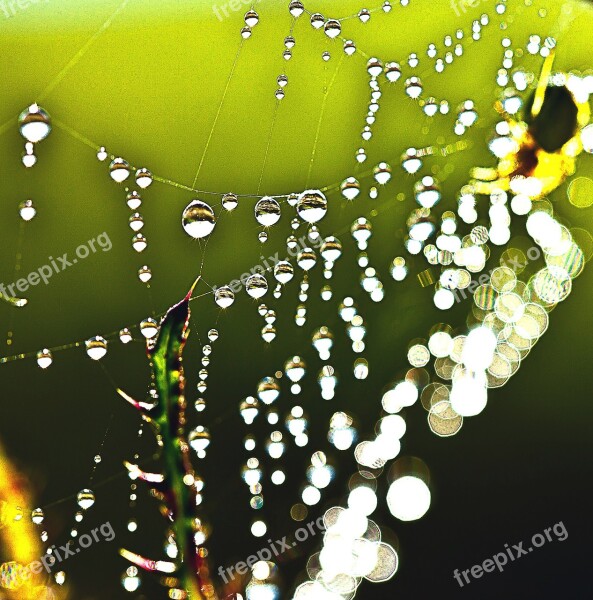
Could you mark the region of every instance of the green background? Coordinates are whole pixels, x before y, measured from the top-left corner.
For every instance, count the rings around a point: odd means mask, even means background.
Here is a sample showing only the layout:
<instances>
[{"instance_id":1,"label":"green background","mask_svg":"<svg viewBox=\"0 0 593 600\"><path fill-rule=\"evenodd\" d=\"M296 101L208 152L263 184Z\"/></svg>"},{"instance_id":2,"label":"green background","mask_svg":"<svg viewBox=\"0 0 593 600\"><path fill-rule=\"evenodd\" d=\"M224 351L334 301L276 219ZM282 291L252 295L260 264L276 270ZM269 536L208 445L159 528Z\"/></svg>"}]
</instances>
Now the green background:
<instances>
[{"instance_id":1,"label":"green background","mask_svg":"<svg viewBox=\"0 0 593 600\"><path fill-rule=\"evenodd\" d=\"M124 190L112 181L92 150L57 127L38 149L39 162L32 170L23 169L16 114L37 99L52 116L136 166L190 186L210 137L197 188L245 194L261 193L283 194L336 183L353 173L369 95L364 57L342 57L342 43L312 29L305 16L295 22L293 60L282 59L283 41L292 24L284 1L258 1L259 23L241 49L231 81L245 6L219 22L210 2L154 2L131 0L85 50L120 2L48 0L0 17L0 124L7 123L0 138L0 282L11 283L19 236L18 202L32 197L39 214L24 228L21 275L107 231L114 249L92 256L28 292L29 305L23 310L0 304L1 332L13 330L13 343L0 351L8 356L105 335L164 310L183 295L200 271L204 246L185 235L180 224L182 210L194 196L219 203L219 199L156 183L144 192L142 208L149 247L141 256L131 249ZM197 465L206 482L203 516L214 526L210 547L212 567L232 565L262 547L249 533L249 492L238 474L247 454L241 447L246 430L236 410L241 399L253 393L261 376L274 374L293 353L301 354L310 366L300 401L310 416L310 442L305 450L291 446L285 462L289 476L284 487L264 485L265 515L275 540L297 529L290 517L312 451L327 449L338 475L311 516L345 497L347 479L355 467L351 453L331 452L325 438L329 415L340 409L352 413L365 440L379 415L381 389L406 371L406 344L442 320L461 327L470 303L440 315L415 275L423 263L412 261L413 272L403 285L389 280L388 265L402 252L405 220L413 205L412 182L397 163L406 147L452 143L455 106L467 99L475 100L481 120L465 137L473 147L450 157L425 161L444 182L443 210L455 208L455 194L474 165L494 165L486 144L495 123L496 76L503 52L492 0L457 15L448 2L413 0L408 7L373 15L368 25L349 18L341 31L368 55L403 62L411 51L419 54L426 94L449 100L453 112L430 122L403 92L403 80L385 89L363 172L383 159L393 164L394 178L374 201L364 193L350 205L332 193L328 217L319 225L323 235L340 234L346 253L336 266L334 301L320 302L321 268L312 273L308 322L303 329L295 327L296 277L281 300L265 299L278 312L278 338L269 346L258 337L264 322L243 292L230 310L220 312L209 295L192 303L192 330L186 361L190 402L194 400L201 345L209 328L217 326L221 337L213 346L206 411L199 419L214 436L207 459ZM390 584L361 586L360 598L459 596L486 598L587 597L592 589L584 568L588 546L591 437L591 272L586 268L568 301L552 312L550 329L508 385L491 393L488 408L451 439L439 439L429 431L420 405L410 410L403 452L423 457L433 474L433 504L427 516L415 524L398 524L382 505L376 519L399 537L401 569ZM126 564L115 552L121 545L158 559L164 523L144 489L138 492L139 532L130 535L124 524L130 516L121 462L136 453L138 417L115 393L110 378L134 396L145 394L149 373L140 341L125 347L114 340L104 361L109 377L78 348L55 353L53 367L43 372L31 358L0 365L1 391L0 436L31 485L40 506L67 498L46 512L51 541L65 543L75 507L72 495L85 486L107 424L112 423L95 479L98 502L79 529L83 532L109 519L116 530L116 541L95 545L65 565L73 598L124 598L118 579ZM271 229L269 242L259 245L252 198L242 198L236 212L222 216L206 248L203 277L211 285L223 285L282 248L294 212L284 204L281 224ZM524 46L530 33L559 35L556 69L585 71L591 67L592 10L585 3L567 2L576 18L568 28L555 26L563 2L510 2L506 16L513 47ZM464 569L563 519L569 540L547 546L509 569L460 591L451 574L454 568ZM369 255L387 289L385 301L374 305L360 287L348 226L363 214L374 224ZM483 37L441 74L432 73L425 48L461 27L466 32L483 11L493 18ZM337 312L338 299L353 294L368 325L366 353L372 374L362 383L351 378L353 355ZM341 375L335 400L322 401L314 379L321 365L309 343L312 331L324 323L334 331L336 342L331 362ZM564 184L551 197L564 223L591 231L593 210L570 207ZM318 540L299 546L285 570L284 584L289 591ZM308 8L337 18L357 13L359 1L306 3ZM147 575L136 597L161 598L166 593ZM149 293L137 279L136 270L146 262L154 272ZM276 111L276 77L284 71L290 80ZM580 157L579 175L593 176L593 158ZM516 62L537 73L541 60L530 56ZM283 415L293 402L286 389L278 405ZM146 457L154 448L148 434L140 445ZM524 234L523 222L516 218L512 234ZM273 428L261 422L260 439ZM213 132L213 127L227 83L228 89ZM334 77L321 119L322 101Z\"/></svg>"}]
</instances>

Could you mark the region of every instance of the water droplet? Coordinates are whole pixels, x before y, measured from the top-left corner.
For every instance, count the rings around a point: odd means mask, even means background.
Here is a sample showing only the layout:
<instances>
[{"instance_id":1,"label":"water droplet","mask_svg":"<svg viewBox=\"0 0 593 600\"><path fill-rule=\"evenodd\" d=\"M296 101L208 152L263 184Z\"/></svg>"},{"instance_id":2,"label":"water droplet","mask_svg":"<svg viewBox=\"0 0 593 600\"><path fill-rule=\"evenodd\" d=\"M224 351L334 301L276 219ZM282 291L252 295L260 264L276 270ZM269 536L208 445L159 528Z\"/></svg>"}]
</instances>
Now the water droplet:
<instances>
[{"instance_id":1,"label":"water droplet","mask_svg":"<svg viewBox=\"0 0 593 600\"><path fill-rule=\"evenodd\" d=\"M355 43L351 40L346 40L344 43L344 50L345 54L349 56L353 55L356 51L356 47Z\"/></svg>"},{"instance_id":2,"label":"water droplet","mask_svg":"<svg viewBox=\"0 0 593 600\"><path fill-rule=\"evenodd\" d=\"M426 176L414 185L414 191L416 202L421 206L429 209L436 205L441 200L441 193L438 180L430 176Z\"/></svg>"},{"instance_id":3,"label":"water droplet","mask_svg":"<svg viewBox=\"0 0 593 600\"><path fill-rule=\"evenodd\" d=\"M342 247L341 243L335 236L330 236L325 238L320 251L322 258L326 261L332 263L339 259L342 253Z\"/></svg>"},{"instance_id":4,"label":"water droplet","mask_svg":"<svg viewBox=\"0 0 593 600\"><path fill-rule=\"evenodd\" d=\"M53 355L49 349L43 349L37 353L37 362L39 366L43 369L48 368L52 364L53 360Z\"/></svg>"},{"instance_id":5,"label":"water droplet","mask_svg":"<svg viewBox=\"0 0 593 600\"><path fill-rule=\"evenodd\" d=\"M275 224L279 221L281 214L280 204L272 197L267 196L260 199L255 206L255 216L257 221L262 225L268 227Z\"/></svg>"},{"instance_id":6,"label":"water droplet","mask_svg":"<svg viewBox=\"0 0 593 600\"><path fill-rule=\"evenodd\" d=\"M304 361L298 356L294 356L286 362L284 369L287 376L293 383L297 383L304 377L306 370L306 366Z\"/></svg>"},{"instance_id":7,"label":"water droplet","mask_svg":"<svg viewBox=\"0 0 593 600\"><path fill-rule=\"evenodd\" d=\"M157 335L158 331L158 324L156 320L150 317L143 320L140 324L140 330L143 336L147 339L152 339Z\"/></svg>"},{"instance_id":8,"label":"water droplet","mask_svg":"<svg viewBox=\"0 0 593 600\"><path fill-rule=\"evenodd\" d=\"M259 298L265 295L268 290L268 286L266 278L262 275L258 273L252 275L247 279L246 284L246 290L247 294L253 298Z\"/></svg>"},{"instance_id":9,"label":"water droplet","mask_svg":"<svg viewBox=\"0 0 593 600\"><path fill-rule=\"evenodd\" d=\"M19 114L18 123L20 135L31 143L36 143L46 138L49 134L51 130L51 120L49 114L42 108L35 104L33 104Z\"/></svg>"},{"instance_id":10,"label":"water droplet","mask_svg":"<svg viewBox=\"0 0 593 600\"><path fill-rule=\"evenodd\" d=\"M292 36L287 36L284 41L285 46L287 49L291 49L295 46L296 42L295 38Z\"/></svg>"},{"instance_id":11,"label":"water droplet","mask_svg":"<svg viewBox=\"0 0 593 600\"><path fill-rule=\"evenodd\" d=\"M369 371L368 362L365 358L357 358L354 364L354 375L356 379L366 379L368 375Z\"/></svg>"},{"instance_id":12,"label":"water droplet","mask_svg":"<svg viewBox=\"0 0 593 600\"><path fill-rule=\"evenodd\" d=\"M286 284L293 278L294 274L294 269L291 263L287 261L279 261L274 267L274 276L277 281L282 284Z\"/></svg>"},{"instance_id":13,"label":"water droplet","mask_svg":"<svg viewBox=\"0 0 593 600\"><path fill-rule=\"evenodd\" d=\"M151 280L152 276L152 272L150 268L149 267L145 265L138 270L138 276L141 282L146 283Z\"/></svg>"},{"instance_id":14,"label":"water droplet","mask_svg":"<svg viewBox=\"0 0 593 600\"><path fill-rule=\"evenodd\" d=\"M391 168L386 162L382 162L375 166L373 172L375 180L380 184L384 185L390 181L391 177Z\"/></svg>"},{"instance_id":15,"label":"water droplet","mask_svg":"<svg viewBox=\"0 0 593 600\"><path fill-rule=\"evenodd\" d=\"M265 243L268 239L268 233L265 231L261 231L258 235L258 239L260 242L261 243Z\"/></svg>"},{"instance_id":16,"label":"water droplet","mask_svg":"<svg viewBox=\"0 0 593 600\"><path fill-rule=\"evenodd\" d=\"M245 14L244 18L245 22L248 27L252 28L257 25L259 21L259 17L258 13L254 10L250 10L245 13Z\"/></svg>"},{"instance_id":17,"label":"water droplet","mask_svg":"<svg viewBox=\"0 0 593 600\"><path fill-rule=\"evenodd\" d=\"M182 225L187 234L196 239L202 238L207 236L213 231L216 222L214 212L210 206L204 202L198 199L194 200L184 209L182 217Z\"/></svg>"},{"instance_id":18,"label":"water droplet","mask_svg":"<svg viewBox=\"0 0 593 600\"><path fill-rule=\"evenodd\" d=\"M43 523L45 517L44 516L44 512L41 508L37 508L32 511L31 515L31 519L34 524L38 525L42 523Z\"/></svg>"},{"instance_id":19,"label":"water droplet","mask_svg":"<svg viewBox=\"0 0 593 600\"><path fill-rule=\"evenodd\" d=\"M140 231L144 225L143 217L137 212L132 214L129 218L129 225L132 230L136 232Z\"/></svg>"},{"instance_id":20,"label":"water droplet","mask_svg":"<svg viewBox=\"0 0 593 600\"><path fill-rule=\"evenodd\" d=\"M356 178L352 177L347 177L342 183L340 187L342 195L349 200L354 200L360 193L360 183Z\"/></svg>"},{"instance_id":21,"label":"water droplet","mask_svg":"<svg viewBox=\"0 0 593 600\"><path fill-rule=\"evenodd\" d=\"M273 325L269 324L267 324L262 328L261 335L262 339L268 343L272 342L275 339L276 335L276 329Z\"/></svg>"},{"instance_id":22,"label":"water droplet","mask_svg":"<svg viewBox=\"0 0 593 600\"><path fill-rule=\"evenodd\" d=\"M123 575L121 580L123 588L128 592L133 592L137 591L141 584L141 580L138 574L138 569L135 567L129 567Z\"/></svg>"},{"instance_id":23,"label":"water droplet","mask_svg":"<svg viewBox=\"0 0 593 600\"><path fill-rule=\"evenodd\" d=\"M329 38L333 39L340 35L341 31L341 25L339 21L334 19L330 19L324 24L324 29L326 34Z\"/></svg>"},{"instance_id":24,"label":"water droplet","mask_svg":"<svg viewBox=\"0 0 593 600\"><path fill-rule=\"evenodd\" d=\"M198 455L201 459L203 454L210 443L210 434L207 428L203 426L198 426L191 431L188 437L188 441L191 447L195 450Z\"/></svg>"},{"instance_id":25,"label":"water droplet","mask_svg":"<svg viewBox=\"0 0 593 600\"><path fill-rule=\"evenodd\" d=\"M252 36L252 31L250 27L246 26L241 29L241 36L244 38L242 39L247 39Z\"/></svg>"},{"instance_id":26,"label":"water droplet","mask_svg":"<svg viewBox=\"0 0 593 600\"><path fill-rule=\"evenodd\" d=\"M130 173L130 167L128 163L123 158L119 157L112 160L109 166L110 176L115 182L120 183L124 181L129 177Z\"/></svg>"},{"instance_id":27,"label":"water droplet","mask_svg":"<svg viewBox=\"0 0 593 600\"><path fill-rule=\"evenodd\" d=\"M82 510L86 510L93 506L95 502L95 496L93 491L89 489L82 489L77 495L77 504Z\"/></svg>"},{"instance_id":28,"label":"water droplet","mask_svg":"<svg viewBox=\"0 0 593 600\"><path fill-rule=\"evenodd\" d=\"M132 246L134 250L140 253L141 252L147 247L147 241L145 237L145 236L140 233L137 233L132 239Z\"/></svg>"},{"instance_id":29,"label":"water droplet","mask_svg":"<svg viewBox=\"0 0 593 600\"><path fill-rule=\"evenodd\" d=\"M358 16L361 22L366 23L370 20L371 16L371 14L369 10L365 8L364 8L359 11Z\"/></svg>"},{"instance_id":30,"label":"water droplet","mask_svg":"<svg viewBox=\"0 0 593 600\"><path fill-rule=\"evenodd\" d=\"M402 168L408 173L413 174L417 172L422 166L422 160L417 156L417 152L415 148L410 148L402 155L401 162Z\"/></svg>"},{"instance_id":31,"label":"water droplet","mask_svg":"<svg viewBox=\"0 0 593 600\"><path fill-rule=\"evenodd\" d=\"M311 223L315 223L321 220L327 212L327 200L324 194L319 190L305 190L299 197L296 208L298 216L305 221Z\"/></svg>"},{"instance_id":32,"label":"water droplet","mask_svg":"<svg viewBox=\"0 0 593 600\"><path fill-rule=\"evenodd\" d=\"M317 261L316 253L310 248L304 248L297 256L297 263L299 267L305 271L308 271L314 267Z\"/></svg>"},{"instance_id":33,"label":"water droplet","mask_svg":"<svg viewBox=\"0 0 593 600\"><path fill-rule=\"evenodd\" d=\"M303 3L299 0L294 0L290 2L289 7L289 11L292 16L296 18L300 17L303 13L304 11L304 7Z\"/></svg>"},{"instance_id":34,"label":"water droplet","mask_svg":"<svg viewBox=\"0 0 593 600\"><path fill-rule=\"evenodd\" d=\"M34 166L38 160L33 152L28 152L22 155L22 161L23 165L27 168L30 168Z\"/></svg>"},{"instance_id":35,"label":"water droplet","mask_svg":"<svg viewBox=\"0 0 593 600\"><path fill-rule=\"evenodd\" d=\"M314 332L312 339L312 343L314 347L318 352L321 360L328 360L330 357L330 352L333 345L333 336L328 327L323 326Z\"/></svg>"},{"instance_id":36,"label":"water droplet","mask_svg":"<svg viewBox=\"0 0 593 600\"><path fill-rule=\"evenodd\" d=\"M367 246L368 240L372 234L372 230L370 222L364 217L361 217L355 220L351 228L351 232L352 236L356 241L360 250L365 250Z\"/></svg>"},{"instance_id":37,"label":"water droplet","mask_svg":"<svg viewBox=\"0 0 593 600\"><path fill-rule=\"evenodd\" d=\"M222 308L228 308L233 304L235 297L234 293L229 286L223 286L216 289L214 295L216 304Z\"/></svg>"},{"instance_id":38,"label":"water droplet","mask_svg":"<svg viewBox=\"0 0 593 600\"><path fill-rule=\"evenodd\" d=\"M19 213L21 217L24 221L30 221L36 214L36 210L31 199L26 199L28 200L22 201L19 205Z\"/></svg>"},{"instance_id":39,"label":"water droplet","mask_svg":"<svg viewBox=\"0 0 593 600\"><path fill-rule=\"evenodd\" d=\"M313 13L311 16L310 20L311 24L315 29L319 29L324 26L325 20L325 19L322 14L318 13Z\"/></svg>"},{"instance_id":40,"label":"water droplet","mask_svg":"<svg viewBox=\"0 0 593 600\"><path fill-rule=\"evenodd\" d=\"M141 188L144 189L148 187L152 184L153 180L153 175L148 169L144 168L139 168L136 172L135 176L137 185Z\"/></svg>"},{"instance_id":41,"label":"water droplet","mask_svg":"<svg viewBox=\"0 0 593 600\"><path fill-rule=\"evenodd\" d=\"M286 86L288 82L288 78L286 75L282 74L277 77L277 82L280 87L284 87Z\"/></svg>"},{"instance_id":42,"label":"water droplet","mask_svg":"<svg viewBox=\"0 0 593 600\"><path fill-rule=\"evenodd\" d=\"M87 340L85 343L87 355L94 360L99 360L105 356L107 352L107 341L103 337L99 336L95 336Z\"/></svg>"},{"instance_id":43,"label":"water droplet","mask_svg":"<svg viewBox=\"0 0 593 600\"><path fill-rule=\"evenodd\" d=\"M213 328L208 331L208 337L209 341L213 342L217 340L219 336L219 333L217 329L216 329Z\"/></svg>"},{"instance_id":44,"label":"water droplet","mask_svg":"<svg viewBox=\"0 0 593 600\"><path fill-rule=\"evenodd\" d=\"M383 71L383 65L382 61L375 57L373 57L368 60L367 65L367 71L370 76L374 78L378 77Z\"/></svg>"},{"instance_id":45,"label":"water droplet","mask_svg":"<svg viewBox=\"0 0 593 600\"><path fill-rule=\"evenodd\" d=\"M405 83L405 90L407 94L410 98L417 99L421 95L423 87L421 81L418 77L412 77L407 79Z\"/></svg>"},{"instance_id":46,"label":"water droplet","mask_svg":"<svg viewBox=\"0 0 593 600\"><path fill-rule=\"evenodd\" d=\"M94 462L97 464L101 463L102 458L101 455L98 454L94 456Z\"/></svg>"},{"instance_id":47,"label":"water droplet","mask_svg":"<svg viewBox=\"0 0 593 600\"><path fill-rule=\"evenodd\" d=\"M222 201L222 205L224 209L230 212L234 210L238 205L238 197L232 193L228 193L223 196Z\"/></svg>"},{"instance_id":48,"label":"water droplet","mask_svg":"<svg viewBox=\"0 0 593 600\"><path fill-rule=\"evenodd\" d=\"M132 211L138 209L141 204L141 198L140 194L136 191L132 191L127 194L126 198L126 202L128 206Z\"/></svg>"},{"instance_id":49,"label":"water droplet","mask_svg":"<svg viewBox=\"0 0 593 600\"><path fill-rule=\"evenodd\" d=\"M273 403L280 395L280 388L276 380L272 377L265 377L259 382L257 390L257 394L259 398L264 404L269 405Z\"/></svg>"},{"instance_id":50,"label":"water droplet","mask_svg":"<svg viewBox=\"0 0 593 600\"><path fill-rule=\"evenodd\" d=\"M130 331L128 328L124 328L120 330L119 335L120 341L125 344L129 343L133 339Z\"/></svg>"},{"instance_id":51,"label":"water droplet","mask_svg":"<svg viewBox=\"0 0 593 600\"><path fill-rule=\"evenodd\" d=\"M259 412L259 403L257 399L250 396L243 401L240 406L240 413L246 424L251 424L254 420Z\"/></svg>"}]
</instances>

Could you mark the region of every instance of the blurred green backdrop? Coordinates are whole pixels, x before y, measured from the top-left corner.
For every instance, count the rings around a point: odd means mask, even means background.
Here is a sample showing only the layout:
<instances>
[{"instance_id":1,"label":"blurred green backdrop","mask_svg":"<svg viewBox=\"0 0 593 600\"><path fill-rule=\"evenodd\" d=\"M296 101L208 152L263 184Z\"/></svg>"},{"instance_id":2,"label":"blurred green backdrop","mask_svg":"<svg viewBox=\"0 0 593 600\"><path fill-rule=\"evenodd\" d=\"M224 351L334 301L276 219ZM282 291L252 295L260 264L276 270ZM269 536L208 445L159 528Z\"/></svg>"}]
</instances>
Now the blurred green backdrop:
<instances>
[{"instance_id":1,"label":"blurred green backdrop","mask_svg":"<svg viewBox=\"0 0 593 600\"><path fill-rule=\"evenodd\" d=\"M305 16L295 22L293 59L286 62L281 56L291 23L285 0L258 1L259 22L236 60L245 6L219 21L210 2L130 0L123 8L119 1L50 0L11 10L7 1L0 5L0 124L7 123L0 138L0 281L11 283L19 238L18 202L32 197L39 213L25 228L20 273L26 273L106 231L114 249L95 254L28 293L29 305L21 310L0 304L1 330L14 332L11 346L1 341L5 357L107 334L164 310L184 294L200 270L204 247L184 234L180 222L182 209L196 194L155 182L143 195L142 212L149 246L141 256L132 250L124 190L113 183L92 150L57 127L39 147L37 166L24 170L15 115L36 99L56 118L113 153L160 176L191 186L206 145L208 149L196 184L199 189L243 193L260 193L284 194L338 182L353 173L368 100L368 81L363 57L342 57L342 43L312 29ZM381 507L377 520L394 531L401 545L401 571L385 586L362 585L360 598L459 596L486 598L588 597L592 591L586 568L591 444L591 272L585 269L568 301L552 312L550 329L508 385L492 392L487 410L448 441L431 435L420 406L409 412L404 451L424 458L431 470L434 485L432 509L419 523L399 524ZM391 162L396 176L375 201L364 194L347 206L334 193L322 234L341 232L345 240L351 220L365 214L374 224L369 254L387 289L386 301L374 305L360 288L352 247L336 266L334 303L319 301L320 271L312 276L308 324L300 330L293 320L297 284L277 305L279 336L270 347L261 340L257 303L243 295L222 314L209 296L192 303L194 336L185 362L193 401L202 340L210 327L219 328L210 369L207 410L199 421L211 428L213 440L206 460L197 465L206 480L204 516L214 527L210 547L213 567L230 565L261 548L249 533L249 494L240 477L245 429L237 410L238 403L292 354L302 354L311 366L302 401L311 418L311 442L305 450L292 447L285 463L290 476L283 490L264 488L270 536L279 538L297 528L290 518L311 452L329 447L325 438L329 416L338 409L355 414L362 440L373 430L383 386L406 369L406 344L442 320L461 326L469 309L466 303L448 314L437 314L429 292L412 275L403 285L389 281L388 262L402 251L404 221L413 204L412 182L396 164L406 147L455 142L452 116L430 122L404 94L402 80L384 93L365 169L382 160ZM66 541L76 503L71 496L85 485L107 424L112 422L95 480L98 503L83 524L89 528L110 519L117 533L115 542L96 545L65 565L73 599L127 598L118 580L126 565L116 554L120 545L156 557L161 551L163 523L144 490L139 491L138 507L130 513L122 461L137 452L138 416L119 399L98 365L77 348L56 354L52 367L42 372L31 359L0 364L2 403L0 437L29 479L40 506L66 499L47 511L47 528L54 543ZM494 0L486 0L457 14L448 1L412 0L409 6L374 15L367 25L355 19L344 20L342 34L369 55L403 62L411 51L429 68L425 48L461 27L466 32L483 11L493 19L483 37L442 73L423 76L426 94L448 99L453 109L465 99L475 100L481 120L467 136L472 148L428 163L445 182L442 209L455 207L455 195L473 165L494 165L486 144L494 123L495 78L502 54ZM590 37L593 15L587 3L509 1L506 19L513 46L525 45L529 34L559 35L556 69L584 71L593 68ZM210 285L224 284L282 248L292 216L288 206L266 245L259 245L252 199L244 198L235 212L222 216L206 249L203 276ZM545 548L507 571L460 591L451 575L562 519L567 526L568 541ZM368 324L369 380L356 383L349 372L354 357L337 314L337 300L353 294ZM142 345L113 342L104 361L111 378L130 393L142 396L149 380ZM327 323L338 337L333 362L341 375L335 400L321 401L314 378L320 367L309 341L313 329ZM338 476L310 517L344 497L348 475L355 469L351 453L331 453ZM551 198L565 223L591 231L593 208L578 211L568 203L565 184ZM338 18L357 13L360 0L306 2L307 8ZM283 573L289 591L317 540L300 548ZM136 598L164 598L156 579L146 576ZM135 273L145 263L154 271L149 294ZM276 113L276 77L285 72L290 79ZM579 175L593 177L593 158L579 159ZM570 27L556 25L563 6L572 10ZM124 525L133 513L139 518L139 531L131 535ZM538 72L539 59L527 57L516 63ZM287 394L279 402L283 412L292 404ZM147 435L141 445L149 455L153 448ZM333 79L321 121L322 100ZM525 233L518 218L513 234Z\"/></svg>"}]
</instances>

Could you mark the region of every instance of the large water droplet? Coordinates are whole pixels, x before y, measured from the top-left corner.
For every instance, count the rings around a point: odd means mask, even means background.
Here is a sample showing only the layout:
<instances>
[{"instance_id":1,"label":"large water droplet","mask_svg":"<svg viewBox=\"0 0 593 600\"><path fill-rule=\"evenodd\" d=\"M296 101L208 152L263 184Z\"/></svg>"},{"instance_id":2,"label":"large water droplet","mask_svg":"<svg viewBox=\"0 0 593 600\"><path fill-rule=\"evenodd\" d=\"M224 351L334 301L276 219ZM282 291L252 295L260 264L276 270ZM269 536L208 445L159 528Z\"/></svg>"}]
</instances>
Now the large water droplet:
<instances>
[{"instance_id":1,"label":"large water droplet","mask_svg":"<svg viewBox=\"0 0 593 600\"><path fill-rule=\"evenodd\" d=\"M257 392L259 399L265 404L270 405L279 397L280 393L280 388L276 380L272 377L264 377L258 385Z\"/></svg>"},{"instance_id":2,"label":"large water droplet","mask_svg":"<svg viewBox=\"0 0 593 600\"><path fill-rule=\"evenodd\" d=\"M124 328L120 330L119 335L120 341L125 344L129 343L133 339L130 331L128 328Z\"/></svg>"},{"instance_id":3,"label":"large water droplet","mask_svg":"<svg viewBox=\"0 0 593 600\"><path fill-rule=\"evenodd\" d=\"M21 217L24 221L30 221L36 214L36 210L31 199L26 199L28 200L22 201L19 205L19 213Z\"/></svg>"},{"instance_id":4,"label":"large water droplet","mask_svg":"<svg viewBox=\"0 0 593 600\"><path fill-rule=\"evenodd\" d=\"M51 120L49 114L42 108L36 104L32 104L20 114L18 120L19 130L22 136L31 143L36 143L42 140L48 136L51 130Z\"/></svg>"},{"instance_id":5,"label":"large water droplet","mask_svg":"<svg viewBox=\"0 0 593 600\"><path fill-rule=\"evenodd\" d=\"M349 177L343 181L340 187L342 195L349 200L354 200L360 193L360 183L355 177Z\"/></svg>"},{"instance_id":6,"label":"large water droplet","mask_svg":"<svg viewBox=\"0 0 593 600\"><path fill-rule=\"evenodd\" d=\"M300 17L303 13L304 11L304 7L303 3L299 0L294 0L290 2L289 7L289 11L292 16L296 18Z\"/></svg>"},{"instance_id":7,"label":"large water droplet","mask_svg":"<svg viewBox=\"0 0 593 600\"><path fill-rule=\"evenodd\" d=\"M141 198L140 194L136 191L132 191L127 194L126 198L126 202L128 206L132 211L138 209L141 204Z\"/></svg>"},{"instance_id":8,"label":"large water droplet","mask_svg":"<svg viewBox=\"0 0 593 600\"><path fill-rule=\"evenodd\" d=\"M107 352L107 342L102 336L96 336L89 339L85 342L87 355L94 360L99 360L105 356Z\"/></svg>"},{"instance_id":9,"label":"large water droplet","mask_svg":"<svg viewBox=\"0 0 593 600\"><path fill-rule=\"evenodd\" d=\"M340 35L341 31L341 25L339 21L334 19L330 19L325 23L324 28L325 32L328 37L333 39Z\"/></svg>"},{"instance_id":10,"label":"large water droplet","mask_svg":"<svg viewBox=\"0 0 593 600\"><path fill-rule=\"evenodd\" d=\"M246 290L247 294L253 298L259 298L265 295L268 289L267 279L262 275L258 273L252 275L247 279L246 284Z\"/></svg>"},{"instance_id":11,"label":"large water droplet","mask_svg":"<svg viewBox=\"0 0 593 600\"><path fill-rule=\"evenodd\" d=\"M39 366L43 369L47 368L51 365L53 361L53 357L51 351L48 349L43 349L37 353L37 362Z\"/></svg>"},{"instance_id":12,"label":"large water droplet","mask_svg":"<svg viewBox=\"0 0 593 600\"><path fill-rule=\"evenodd\" d=\"M153 179L153 175L148 169L144 168L139 168L136 172L135 176L137 185L141 188L144 189L148 187L152 184Z\"/></svg>"},{"instance_id":13,"label":"large water droplet","mask_svg":"<svg viewBox=\"0 0 593 600\"><path fill-rule=\"evenodd\" d=\"M321 220L327 212L327 200L324 194L319 190L305 190L299 197L296 208L298 215L305 221L311 223L315 223Z\"/></svg>"},{"instance_id":14,"label":"large water droplet","mask_svg":"<svg viewBox=\"0 0 593 600\"><path fill-rule=\"evenodd\" d=\"M305 271L308 271L314 267L317 261L317 258L314 251L309 248L305 248L297 255L297 263L299 267Z\"/></svg>"},{"instance_id":15,"label":"large water droplet","mask_svg":"<svg viewBox=\"0 0 593 600\"><path fill-rule=\"evenodd\" d=\"M194 200L184 209L182 217L182 225L187 234L196 239L205 237L211 233L215 226L215 217L214 212L210 206L204 202L198 199Z\"/></svg>"},{"instance_id":16,"label":"large water droplet","mask_svg":"<svg viewBox=\"0 0 593 600\"><path fill-rule=\"evenodd\" d=\"M142 216L138 212L134 212L129 218L129 225L132 230L136 232L140 231L144 226L144 221Z\"/></svg>"},{"instance_id":17,"label":"large water droplet","mask_svg":"<svg viewBox=\"0 0 593 600\"><path fill-rule=\"evenodd\" d=\"M90 508L95 502L95 495L93 491L89 489L82 489L77 495L77 504L81 509L86 510Z\"/></svg>"},{"instance_id":18,"label":"large water droplet","mask_svg":"<svg viewBox=\"0 0 593 600\"><path fill-rule=\"evenodd\" d=\"M222 201L222 205L224 209L230 212L235 209L238 205L238 199L236 195L232 193L228 193L223 196Z\"/></svg>"},{"instance_id":19,"label":"large water droplet","mask_svg":"<svg viewBox=\"0 0 593 600\"><path fill-rule=\"evenodd\" d=\"M158 331L158 324L156 320L150 317L143 320L140 324L140 330L143 336L147 339L152 339L157 335Z\"/></svg>"},{"instance_id":20,"label":"large water droplet","mask_svg":"<svg viewBox=\"0 0 593 600\"><path fill-rule=\"evenodd\" d=\"M130 173L130 167L128 163L122 157L118 157L113 159L109 166L110 176L115 182L120 183L124 181L129 177Z\"/></svg>"},{"instance_id":21,"label":"large water droplet","mask_svg":"<svg viewBox=\"0 0 593 600\"><path fill-rule=\"evenodd\" d=\"M234 293L229 286L223 286L216 289L214 295L216 304L222 308L226 308L230 307L233 303L235 298Z\"/></svg>"},{"instance_id":22,"label":"large water droplet","mask_svg":"<svg viewBox=\"0 0 593 600\"><path fill-rule=\"evenodd\" d=\"M279 261L274 268L274 276L276 280L280 283L285 284L289 282L293 278L294 274L294 269L291 263L287 261Z\"/></svg>"},{"instance_id":23,"label":"large water droplet","mask_svg":"<svg viewBox=\"0 0 593 600\"><path fill-rule=\"evenodd\" d=\"M333 263L341 257L342 251L342 247L341 243L337 238L333 236L328 236L324 241L321 247L321 251L320 252L323 259L328 262Z\"/></svg>"},{"instance_id":24,"label":"large water droplet","mask_svg":"<svg viewBox=\"0 0 593 600\"><path fill-rule=\"evenodd\" d=\"M267 227L275 224L279 221L281 214L280 204L272 197L267 196L260 199L255 206L255 216L257 221L262 225Z\"/></svg>"}]
</instances>

